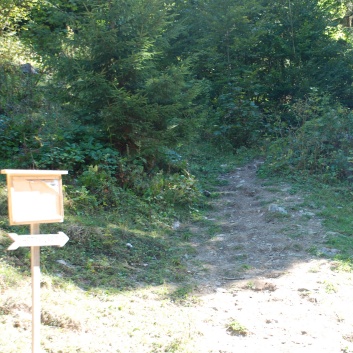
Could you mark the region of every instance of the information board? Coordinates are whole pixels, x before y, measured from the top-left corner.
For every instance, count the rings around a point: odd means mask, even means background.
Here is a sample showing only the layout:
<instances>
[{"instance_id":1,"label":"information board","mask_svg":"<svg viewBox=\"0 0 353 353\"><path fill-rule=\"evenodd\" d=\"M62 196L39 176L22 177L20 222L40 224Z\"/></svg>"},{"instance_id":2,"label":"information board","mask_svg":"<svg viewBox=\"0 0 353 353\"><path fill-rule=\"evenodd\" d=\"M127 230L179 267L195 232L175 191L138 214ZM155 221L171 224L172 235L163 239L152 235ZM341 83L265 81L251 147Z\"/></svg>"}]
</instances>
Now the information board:
<instances>
[{"instance_id":1,"label":"information board","mask_svg":"<svg viewBox=\"0 0 353 353\"><path fill-rule=\"evenodd\" d=\"M45 223L62 222L64 218L62 188L61 174L67 174L67 171L11 170L3 170L0 172L7 175L8 196L9 216L10 224L14 225L38 223Z\"/></svg>"}]
</instances>

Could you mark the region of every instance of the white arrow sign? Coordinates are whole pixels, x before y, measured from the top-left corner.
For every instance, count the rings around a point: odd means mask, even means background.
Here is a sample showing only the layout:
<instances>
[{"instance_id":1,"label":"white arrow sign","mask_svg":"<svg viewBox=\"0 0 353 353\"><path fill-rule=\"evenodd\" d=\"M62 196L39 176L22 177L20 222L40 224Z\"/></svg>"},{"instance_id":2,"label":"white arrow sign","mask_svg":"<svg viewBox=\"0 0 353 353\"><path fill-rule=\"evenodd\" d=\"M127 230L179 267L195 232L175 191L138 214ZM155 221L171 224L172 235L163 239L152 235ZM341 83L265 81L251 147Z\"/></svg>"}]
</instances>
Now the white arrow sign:
<instances>
[{"instance_id":1,"label":"white arrow sign","mask_svg":"<svg viewBox=\"0 0 353 353\"><path fill-rule=\"evenodd\" d=\"M24 235L19 235L15 233L8 233L8 235L14 242L9 246L7 250L15 250L21 247L29 247L52 246L57 246L62 247L66 244L69 239L67 235L62 232L57 233L59 234L46 234Z\"/></svg>"}]
</instances>

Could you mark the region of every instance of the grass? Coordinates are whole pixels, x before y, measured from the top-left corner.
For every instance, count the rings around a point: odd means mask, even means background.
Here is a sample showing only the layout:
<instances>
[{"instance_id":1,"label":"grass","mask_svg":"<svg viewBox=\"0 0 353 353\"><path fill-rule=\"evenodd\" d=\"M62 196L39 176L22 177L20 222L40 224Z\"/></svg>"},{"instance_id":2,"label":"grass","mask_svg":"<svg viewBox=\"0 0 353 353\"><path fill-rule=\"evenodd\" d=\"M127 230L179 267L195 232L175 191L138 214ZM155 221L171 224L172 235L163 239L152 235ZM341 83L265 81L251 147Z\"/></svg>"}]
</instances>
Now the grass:
<instances>
[{"instance_id":1,"label":"grass","mask_svg":"<svg viewBox=\"0 0 353 353\"><path fill-rule=\"evenodd\" d=\"M337 183L334 185L325 184L315 179L315 176L309 177L308 176L304 179L293 171L291 177L279 179L276 175L272 177L265 173L267 180L264 184L269 185L272 183L287 180L291 185L290 193L293 194L300 192L305 197L299 207L305 208L313 212L316 217L320 217L327 231L325 242L325 246L339 251L337 255L333 256L340 264L337 268L347 271L353 271L353 190L352 185L347 182ZM320 248L314 246L308 251L315 256L324 256L321 252ZM302 236L298 230L294 232L288 232L288 236L299 241ZM301 223L308 222L314 216L302 214ZM280 220L283 216L277 214L275 218L272 214L267 216L269 221ZM260 170L260 176L263 176L263 170Z\"/></svg>"},{"instance_id":2,"label":"grass","mask_svg":"<svg viewBox=\"0 0 353 353\"><path fill-rule=\"evenodd\" d=\"M322 218L324 224L328 231L325 244L326 243L327 247L339 250L339 254L335 255L335 259L343 262L346 269L348 264L353 269L353 197L350 191L350 186L329 187L328 186L316 186L308 196L306 201L313 205L319 209L318 216Z\"/></svg>"},{"instance_id":3,"label":"grass","mask_svg":"<svg viewBox=\"0 0 353 353\"><path fill-rule=\"evenodd\" d=\"M232 335L241 336L245 336L249 334L249 332L246 327L241 324L236 320L232 319L226 326L227 332L231 334Z\"/></svg>"},{"instance_id":4,"label":"grass","mask_svg":"<svg viewBox=\"0 0 353 353\"><path fill-rule=\"evenodd\" d=\"M127 205L125 210L121 207L93 213L68 211L64 223L41 226L42 233L64 231L71 239L64 248L45 247L41 251L43 320L42 348L51 353L67 352L96 353L136 352L161 353L170 352L189 353L198 351L194 345L200 333L189 312L197 316L196 307L200 299L194 293L195 289L192 283L193 274L188 271L188 263L202 271L202 264L194 260L195 251L189 241L196 236L200 240L206 240L224 232L216 220L206 219L209 208L206 199L181 211L154 207L150 211L146 205ZM27 352L31 341L28 317L25 308L30 306L29 250L24 248L9 253L5 250L11 242L5 233L11 231L23 234L28 233L28 227L9 227L7 220L5 200L0 191L0 292L4 293L0 307L0 345L6 353ZM327 219L325 224L333 233L327 236L327 246L340 250L333 271L350 271L352 267L353 245L349 225L353 225L353 204L344 193L344 189L323 189L316 185L308 187L314 196L307 195L306 205L320 212L321 217ZM213 191L217 182L218 173L230 170L238 161L223 161L219 155L208 159L202 158L193 152L189 158L192 169L200 173L200 188ZM233 318L224 328L230 335L249 335L248 329ZM296 229L288 230L288 236L297 241L292 248L299 251L302 234ZM251 269L244 255L235 255L236 261L242 261L238 273ZM296 184L291 189L305 191L307 184ZM202 232L196 232L187 224L191 219ZM181 224L179 229L173 230L172 224L178 219ZM270 218L277 221L287 218L277 215ZM234 250L242 250L242 245L235 245ZM252 288L254 284L250 280L247 287ZM332 289L326 284L326 290ZM228 166L220 167L224 163Z\"/></svg>"},{"instance_id":5,"label":"grass","mask_svg":"<svg viewBox=\"0 0 353 353\"><path fill-rule=\"evenodd\" d=\"M301 233L299 232L291 233L293 232L287 234L289 238L294 239L292 240L297 240L302 238L305 236Z\"/></svg>"},{"instance_id":6,"label":"grass","mask_svg":"<svg viewBox=\"0 0 353 353\"><path fill-rule=\"evenodd\" d=\"M336 287L333 283L326 281L324 281L324 285L326 293L330 294L335 293L337 292L337 288Z\"/></svg>"},{"instance_id":7,"label":"grass","mask_svg":"<svg viewBox=\"0 0 353 353\"><path fill-rule=\"evenodd\" d=\"M187 267L187 261L197 266L193 259L196 250L190 245L191 237L210 238L221 231L221 226L214 221L205 219L208 206L206 197L182 208L165 205L161 206L132 198L127 193L115 208L90 208L87 196L77 197L77 201L71 199L65 200L65 223L41 225L41 233L56 233L63 230L71 239L63 248L41 247L42 294L42 348L47 352L57 353L142 352L195 352L191 337L197 337L197 330L186 320L183 308L196 306L200 299L193 294L194 288L191 284L192 275ZM3 183L0 187L0 291L4 300L0 305L0 345L6 353L28 352L31 343L30 329L31 319L28 310L30 306L30 253L28 247L9 252L5 249L12 243L6 233L28 234L29 226L9 226L7 215L7 195ZM231 170L236 162L228 155L212 155L208 149L202 156L194 151L187 156L191 170L199 175L199 189L212 191L221 181L217 179L220 172ZM186 226L189 220L197 221L204 230L203 234L196 234ZM173 225L177 219L181 225L179 229L173 230ZM211 198L218 196L211 193Z\"/></svg>"},{"instance_id":8,"label":"grass","mask_svg":"<svg viewBox=\"0 0 353 353\"><path fill-rule=\"evenodd\" d=\"M97 223L93 223L91 218L86 222L79 222L77 218L68 217L64 224L41 225L41 232L46 233L55 233L59 230L65 232L71 240L63 248L45 247L41 248L41 267L44 274L59 278L61 283L67 279L84 289L100 288L108 290L128 290L142 283L146 285L161 285L164 281L179 283L187 281L189 276L185 266L185 257L192 257L194 250L187 242L193 234L183 232L179 235L166 225L162 226L159 222L155 224L146 225L119 223L119 214L115 214L116 222L112 224L113 212L110 212L109 222L102 223L103 214L97 214ZM12 283L16 283L14 273L28 272L30 261L28 248L21 248L11 252L5 251L11 242L5 233L5 228L0 235L0 259L4 265L0 267L1 279L5 286L11 286ZM14 227L11 231L28 234L28 227ZM126 245L131 243L131 247Z\"/></svg>"},{"instance_id":9,"label":"grass","mask_svg":"<svg viewBox=\"0 0 353 353\"><path fill-rule=\"evenodd\" d=\"M103 291L87 292L80 290L77 286L69 289L54 290L42 289L42 323L41 334L42 348L47 352L74 352L95 353L130 352L134 353L143 352L193 352L189 342L189 334L192 336L196 334L195 328L189 326L185 319L186 314L182 306L177 306L163 296L153 294L149 288L141 289L130 292L112 294ZM0 339L2 351L11 353L18 352L29 352L31 338L30 325L31 318L29 314L24 315L25 309L29 307L28 299L31 295L9 290L8 295L9 299L3 304L0 310L6 310L6 314L0 314L0 328L2 332ZM166 305L170 308L169 312L165 309ZM22 317L17 317L20 312Z\"/></svg>"},{"instance_id":10,"label":"grass","mask_svg":"<svg viewBox=\"0 0 353 353\"><path fill-rule=\"evenodd\" d=\"M191 306L199 303L201 299L193 295L194 290L194 286L190 284L186 284L184 285L179 287L169 294L169 296L173 303L174 303L185 306Z\"/></svg>"}]
</instances>

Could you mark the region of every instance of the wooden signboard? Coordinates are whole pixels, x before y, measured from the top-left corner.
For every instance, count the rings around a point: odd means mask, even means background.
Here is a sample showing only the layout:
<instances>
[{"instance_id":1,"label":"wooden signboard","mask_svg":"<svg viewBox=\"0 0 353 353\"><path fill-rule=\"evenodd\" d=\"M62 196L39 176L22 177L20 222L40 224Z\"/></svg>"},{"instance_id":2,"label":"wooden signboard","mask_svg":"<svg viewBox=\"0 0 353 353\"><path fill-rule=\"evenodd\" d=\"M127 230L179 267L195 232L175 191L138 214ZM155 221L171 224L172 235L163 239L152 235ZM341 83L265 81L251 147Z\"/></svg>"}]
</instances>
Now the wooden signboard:
<instances>
[{"instance_id":1,"label":"wooden signboard","mask_svg":"<svg viewBox=\"0 0 353 353\"><path fill-rule=\"evenodd\" d=\"M5 169L0 172L7 175L9 219L11 225L30 224L63 222L64 216L63 203L61 175L67 174L67 171L28 170L15 170Z\"/></svg>"},{"instance_id":2,"label":"wooden signboard","mask_svg":"<svg viewBox=\"0 0 353 353\"><path fill-rule=\"evenodd\" d=\"M15 233L8 234L14 242L7 250L15 250L20 247L31 247L31 253L32 295L32 353L41 353L40 340L41 313L40 304L40 246L64 246L69 239L64 233L60 232L56 235L52 234L40 234L39 227L39 223L44 223L63 222L64 216L63 205L62 186L61 175L69 173L66 171L30 170L17 170L5 169L0 172L7 175L8 199L9 220L11 225L15 225L30 224L31 235L18 235Z\"/></svg>"}]
</instances>

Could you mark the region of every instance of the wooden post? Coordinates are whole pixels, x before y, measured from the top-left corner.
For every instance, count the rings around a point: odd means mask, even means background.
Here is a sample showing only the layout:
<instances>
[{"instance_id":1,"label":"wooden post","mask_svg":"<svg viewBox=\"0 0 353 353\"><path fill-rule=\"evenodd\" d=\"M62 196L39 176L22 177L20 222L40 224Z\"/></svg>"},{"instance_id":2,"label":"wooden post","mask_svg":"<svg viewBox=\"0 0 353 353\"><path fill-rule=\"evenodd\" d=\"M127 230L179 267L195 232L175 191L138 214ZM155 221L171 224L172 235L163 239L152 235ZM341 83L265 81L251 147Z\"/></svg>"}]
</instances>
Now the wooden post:
<instances>
[{"instance_id":1,"label":"wooden post","mask_svg":"<svg viewBox=\"0 0 353 353\"><path fill-rule=\"evenodd\" d=\"M9 222L12 225L30 224L30 229L31 237L19 236L13 232L8 235L15 241L7 250L14 250L20 247L27 246L31 246L31 266L32 288L32 353L41 353L40 340L41 316L40 293L40 247L50 245L63 246L68 241L68 237L64 233L60 232L57 240L54 235L40 237L39 223L48 223L63 222L64 216L62 185L61 175L68 174L68 171L38 170L28 170L2 169L1 174L7 174L8 200Z\"/></svg>"},{"instance_id":2,"label":"wooden post","mask_svg":"<svg viewBox=\"0 0 353 353\"><path fill-rule=\"evenodd\" d=\"M40 353L40 336L41 316L40 293L40 246L31 246L31 265L32 287L32 353ZM39 224L30 224L30 231L31 235L40 234Z\"/></svg>"}]
</instances>

